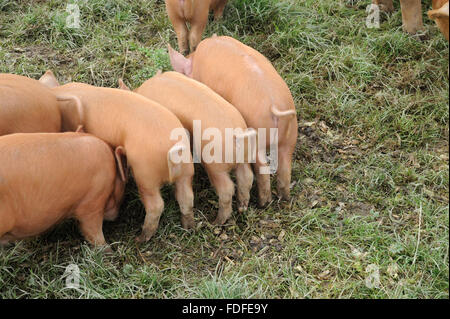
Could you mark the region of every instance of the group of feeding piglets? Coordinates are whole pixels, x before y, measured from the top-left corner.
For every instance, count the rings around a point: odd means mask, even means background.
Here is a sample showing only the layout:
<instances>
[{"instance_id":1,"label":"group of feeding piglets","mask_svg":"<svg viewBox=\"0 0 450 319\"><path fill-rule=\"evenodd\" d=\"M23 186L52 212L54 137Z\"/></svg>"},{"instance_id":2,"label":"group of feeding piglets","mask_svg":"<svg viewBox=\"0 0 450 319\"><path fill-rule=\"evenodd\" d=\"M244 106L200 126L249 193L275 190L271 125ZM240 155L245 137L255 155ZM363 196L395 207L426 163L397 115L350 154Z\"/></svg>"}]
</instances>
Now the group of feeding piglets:
<instances>
[{"instance_id":1,"label":"group of feeding piglets","mask_svg":"<svg viewBox=\"0 0 450 319\"><path fill-rule=\"evenodd\" d=\"M164 206L160 191L161 186L166 183L175 183L176 198L180 209L182 226L187 229L194 227L192 178L194 174L193 158L210 146L202 139L199 150L193 146L193 157L191 153L192 136L195 138L195 121L201 121L201 134L209 134L211 128L225 137L228 129L234 129L231 151L223 140L219 148L219 161L201 161L219 198L219 209L215 223L224 224L232 214L232 199L236 192L238 211L247 211L254 176L257 184L259 205L263 206L271 201L270 172L266 156L267 147L276 145L278 197L288 200L291 177L291 162L297 138L298 125L293 98L286 84L268 60L257 51L232 38L215 36L200 42L208 17L209 10L213 10L215 19L220 19L227 0L165 0L167 11L176 33L181 54L169 47L170 60L175 72L159 73L133 92L119 79L119 89L97 87L80 83L71 83L60 86L52 72L48 71L37 81L26 77L10 74L0 74L0 244L40 234L63 219L72 217L78 220L83 234L90 243L110 249L106 244L102 229L103 220L113 220L117 217L129 171L133 174L147 214L138 241L148 241L156 232ZM429 14L438 24L448 40L448 0L433 0L433 10ZM419 8L420 0L408 1L401 1L405 18L418 16L410 13ZM245 161L237 161L238 140L243 149ZM372 0L377 4L392 6L392 0ZM184 161L174 160L180 153L187 155ZM236 175L236 188L230 177L231 170ZM276 129L276 139L272 140L271 129ZM173 138L174 132L178 132L178 140ZM270 133L261 135L261 129ZM182 54L194 52L187 57Z\"/></svg>"},{"instance_id":2,"label":"group of feeding piglets","mask_svg":"<svg viewBox=\"0 0 450 319\"><path fill-rule=\"evenodd\" d=\"M81 83L69 83L61 86L51 71L47 71L39 81L14 74L0 74L0 244L40 234L65 218L76 218L86 240L95 245L107 247L102 230L103 220L113 220L117 217L129 170L133 175L147 214L138 241L147 241L155 234L165 205L159 191L164 183L175 184L175 196L180 208L182 226L187 229L194 227L192 178L194 171L191 149L194 121L201 121L202 132L210 128L225 134L226 128L241 129L234 136L234 140L244 140L245 154L254 152L256 160L206 162L202 163L219 198L219 209L215 223L223 225L232 214L232 198L236 194L238 211L243 212L248 208L251 188L255 176L260 206L267 204L272 198L265 147L271 143L270 134L261 137L256 130L278 128L278 159L277 184L279 198L288 199L291 180L291 162L297 138L298 127L294 102L288 87L269 61L257 51L230 37L215 36L201 41L194 53L187 57L169 47L170 60L175 72L159 73L132 92L119 80L120 89L97 87ZM188 161L174 161L183 151L188 154ZM178 140L173 139L173 131L182 132ZM231 170L236 176L236 188L230 176ZM223 159L229 153L224 145ZM202 140L201 148L207 147L207 142Z\"/></svg>"}]
</instances>

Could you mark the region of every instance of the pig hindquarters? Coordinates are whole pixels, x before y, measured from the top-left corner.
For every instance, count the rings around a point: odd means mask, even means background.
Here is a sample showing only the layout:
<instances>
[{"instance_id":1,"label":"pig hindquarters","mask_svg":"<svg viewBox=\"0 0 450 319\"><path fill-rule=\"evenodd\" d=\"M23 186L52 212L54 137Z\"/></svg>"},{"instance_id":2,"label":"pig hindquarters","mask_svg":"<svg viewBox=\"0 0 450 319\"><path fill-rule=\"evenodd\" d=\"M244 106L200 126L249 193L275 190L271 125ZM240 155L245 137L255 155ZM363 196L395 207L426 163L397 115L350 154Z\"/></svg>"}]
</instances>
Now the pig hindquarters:
<instances>
[{"instance_id":1,"label":"pig hindquarters","mask_svg":"<svg viewBox=\"0 0 450 319\"><path fill-rule=\"evenodd\" d=\"M116 166L113 154L109 146L98 138L86 134L72 133L35 133L33 134L13 134L0 137L0 242L4 243L38 235L65 219L73 217L79 221L81 230L86 240L95 245L106 245L102 229L105 208L109 204L109 210L116 210L121 197L123 193L123 180L116 178ZM114 189L122 190L115 194Z\"/></svg>"},{"instance_id":2,"label":"pig hindquarters","mask_svg":"<svg viewBox=\"0 0 450 319\"><path fill-rule=\"evenodd\" d=\"M157 103L138 94L117 89L95 87L90 85L78 83L71 83L56 87L52 91L58 98L64 126L69 130L75 131L81 122L84 131L98 137L114 147L121 147L134 176L141 198L146 210L146 215L141 235L136 240L141 241L148 241L156 232L164 206L160 191L163 184L168 183L174 183L176 187L176 198L179 204L182 215L181 220L183 227L187 229L194 227L192 180L194 170L190 150L189 140L182 125L175 115ZM188 159L175 163L172 159L172 155L180 154L188 154ZM171 139L173 131L181 131L180 136Z\"/></svg>"},{"instance_id":3,"label":"pig hindquarters","mask_svg":"<svg viewBox=\"0 0 450 319\"><path fill-rule=\"evenodd\" d=\"M174 72L168 72L156 76L148 80L140 87L135 92L155 101L167 108L177 116L185 128L194 136L194 121L200 121L202 137L206 130L218 130L221 135L222 158L211 163L202 162L219 197L219 212L215 221L216 224L224 224L232 214L232 199L234 192L234 185L229 175L230 171L235 170L237 186L238 208L240 212L246 211L249 203L250 192L253 181L253 175L247 156L242 163L237 163L235 151L236 143L234 139L241 138L244 143L244 153L249 155L248 140L257 135L254 130L248 131L244 120L239 112L230 104L206 86L181 74ZM236 129L240 129L231 142L230 148L225 147L226 129ZM232 157L233 161L228 164L225 160L227 150L233 152ZM202 140L200 153L208 143ZM124 87L123 82L120 87Z\"/></svg>"},{"instance_id":4,"label":"pig hindquarters","mask_svg":"<svg viewBox=\"0 0 450 319\"><path fill-rule=\"evenodd\" d=\"M277 177L278 195L283 199L288 199L290 194L291 170L292 158L298 135L298 126L294 102L289 88L269 61L257 51L230 37L220 37L216 36L204 40L200 43L195 53L186 58L176 51L169 47L170 58L173 69L207 85L239 110L249 127L257 130L262 129L266 132L265 140L258 132L258 155L254 165L258 189L259 203L262 207L271 200L270 178L264 152L261 148L265 146L266 151L270 149L270 143L271 129L278 129L278 162Z\"/></svg>"}]
</instances>

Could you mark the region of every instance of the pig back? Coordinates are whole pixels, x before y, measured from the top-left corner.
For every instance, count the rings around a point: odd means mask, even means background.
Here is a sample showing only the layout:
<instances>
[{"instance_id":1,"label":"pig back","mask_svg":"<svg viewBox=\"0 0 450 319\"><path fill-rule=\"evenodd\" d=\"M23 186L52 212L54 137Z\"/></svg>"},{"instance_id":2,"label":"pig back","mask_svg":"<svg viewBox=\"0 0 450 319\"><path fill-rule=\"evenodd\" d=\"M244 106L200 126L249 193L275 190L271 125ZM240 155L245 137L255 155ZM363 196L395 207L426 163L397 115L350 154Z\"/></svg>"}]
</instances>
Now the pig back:
<instances>
[{"instance_id":1,"label":"pig back","mask_svg":"<svg viewBox=\"0 0 450 319\"><path fill-rule=\"evenodd\" d=\"M155 137L169 137L172 129L183 126L174 114L159 104L135 93L117 89L97 87L90 85L79 83L70 83L52 90L58 96L75 96L80 99L83 110L82 123L84 131L100 138L115 147L120 146L124 146L132 140L138 140L142 148ZM70 129L77 130L78 121L70 121L75 124ZM158 146L152 145L153 150ZM66 111L62 111L64 117ZM75 115L78 120L78 114Z\"/></svg>"},{"instance_id":2,"label":"pig back","mask_svg":"<svg viewBox=\"0 0 450 319\"><path fill-rule=\"evenodd\" d=\"M163 171L162 179L166 180L168 175L167 160L167 153L179 140L171 140L171 134L176 129L180 129L184 132L182 124L174 114L159 104L136 93L117 89L96 87L90 85L78 83L71 83L53 89L56 95L73 95L80 99L83 109L83 129L88 133L95 135L114 147L124 146L127 158L132 166L144 163L148 166L152 166L155 171ZM186 147L190 149L189 143ZM76 129L75 125L72 130Z\"/></svg>"},{"instance_id":3,"label":"pig back","mask_svg":"<svg viewBox=\"0 0 450 319\"><path fill-rule=\"evenodd\" d=\"M0 135L16 133L51 132L59 132L61 125L61 119L56 99L49 89L42 85L36 80L25 77L12 74L0 74Z\"/></svg>"},{"instance_id":4,"label":"pig back","mask_svg":"<svg viewBox=\"0 0 450 319\"><path fill-rule=\"evenodd\" d=\"M219 95L203 84L176 72L168 72L156 76L148 80L140 87L135 92L159 103L163 106L167 108L178 117L184 127L193 133L193 121L197 120L201 121L202 130L209 128L217 128L223 132L227 128L241 128L245 130L247 127L245 121L237 109Z\"/></svg>"},{"instance_id":5,"label":"pig back","mask_svg":"<svg viewBox=\"0 0 450 319\"><path fill-rule=\"evenodd\" d=\"M295 109L291 92L286 84L270 62L259 52L230 37L215 37L204 40L200 43L194 56L193 65L193 78L207 85L219 94L239 110L249 126L254 128L263 127L272 127L273 123L269 120L272 116L271 107L275 105L280 111Z\"/></svg>"}]
</instances>

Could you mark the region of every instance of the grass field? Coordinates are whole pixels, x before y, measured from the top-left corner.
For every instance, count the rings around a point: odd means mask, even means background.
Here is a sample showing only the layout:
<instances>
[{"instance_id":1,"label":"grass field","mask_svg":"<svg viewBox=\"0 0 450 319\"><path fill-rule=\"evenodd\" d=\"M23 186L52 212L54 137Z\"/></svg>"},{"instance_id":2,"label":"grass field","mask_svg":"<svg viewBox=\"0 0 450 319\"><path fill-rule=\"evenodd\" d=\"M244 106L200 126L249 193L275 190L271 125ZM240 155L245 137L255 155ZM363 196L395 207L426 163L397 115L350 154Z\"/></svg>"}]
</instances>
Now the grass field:
<instances>
[{"instance_id":1,"label":"grass field","mask_svg":"<svg viewBox=\"0 0 450 319\"><path fill-rule=\"evenodd\" d=\"M222 228L210 224L218 208L217 198L202 168L198 166L194 182L196 231L184 231L180 225L179 214L171 185L164 188L165 209L157 235L144 245L134 243L144 219L144 210L131 181L118 221L104 224L104 233L115 252L107 256L85 244L74 221L65 222L41 237L0 249L0 298L187 298L449 298L449 119L448 44L432 21L425 17L431 1L424 1L425 32L418 38L401 32L401 12L382 16L381 29L368 29L365 25L367 0L231 0L221 23L209 23L206 34L230 35L257 49L270 59L291 88L296 103L300 126L293 170L292 200L287 203L274 201L265 209L257 208L255 189L249 211L241 216L236 211L231 221ZM171 70L165 46L170 43L176 48L176 39L162 0L79 0L81 29L66 29L66 5L76 1L0 0L0 71L38 78L48 69L52 69L61 82L77 81L114 88L120 76L134 89L160 69ZM79 290L65 288L64 270L70 264L76 264L82 273Z\"/></svg>"}]
</instances>

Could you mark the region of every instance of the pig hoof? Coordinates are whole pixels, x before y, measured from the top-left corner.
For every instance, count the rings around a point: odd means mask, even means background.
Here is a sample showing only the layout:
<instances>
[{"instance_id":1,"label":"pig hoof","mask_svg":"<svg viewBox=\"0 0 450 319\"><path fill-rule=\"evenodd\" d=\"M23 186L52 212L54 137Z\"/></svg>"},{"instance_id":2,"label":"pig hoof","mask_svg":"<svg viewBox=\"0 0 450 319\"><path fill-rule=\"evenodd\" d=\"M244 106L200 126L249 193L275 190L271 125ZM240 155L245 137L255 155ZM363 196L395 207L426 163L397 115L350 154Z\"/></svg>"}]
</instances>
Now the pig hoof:
<instances>
[{"instance_id":1,"label":"pig hoof","mask_svg":"<svg viewBox=\"0 0 450 319\"><path fill-rule=\"evenodd\" d=\"M247 211L248 209L248 204L246 205L242 205L238 207L238 211L239 213L243 213Z\"/></svg>"},{"instance_id":2,"label":"pig hoof","mask_svg":"<svg viewBox=\"0 0 450 319\"><path fill-rule=\"evenodd\" d=\"M259 207L262 208L266 206L270 203L272 199L271 196L267 198L260 198L259 201Z\"/></svg>"},{"instance_id":3,"label":"pig hoof","mask_svg":"<svg viewBox=\"0 0 450 319\"><path fill-rule=\"evenodd\" d=\"M113 253L114 251L112 249L109 245L107 245L103 247L103 252L108 255L114 254Z\"/></svg>"},{"instance_id":4,"label":"pig hoof","mask_svg":"<svg viewBox=\"0 0 450 319\"><path fill-rule=\"evenodd\" d=\"M137 236L135 240L137 241L135 242L142 243L146 242L153 236L147 236L144 234L139 235L138 238Z\"/></svg>"},{"instance_id":5,"label":"pig hoof","mask_svg":"<svg viewBox=\"0 0 450 319\"><path fill-rule=\"evenodd\" d=\"M194 228L196 224L195 223L194 219L190 219L192 218L188 219L182 219L182 227L187 230L190 229Z\"/></svg>"},{"instance_id":6,"label":"pig hoof","mask_svg":"<svg viewBox=\"0 0 450 319\"><path fill-rule=\"evenodd\" d=\"M225 224L226 221L227 220L222 217L218 216L214 221L212 224L215 225L221 225Z\"/></svg>"}]
</instances>

